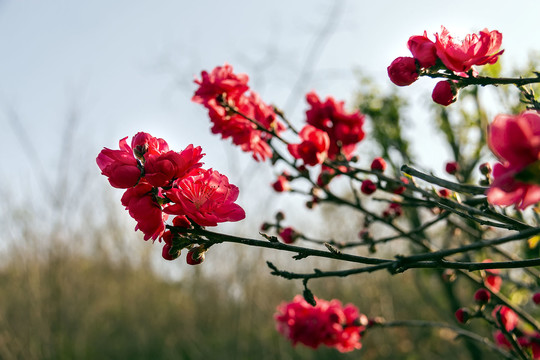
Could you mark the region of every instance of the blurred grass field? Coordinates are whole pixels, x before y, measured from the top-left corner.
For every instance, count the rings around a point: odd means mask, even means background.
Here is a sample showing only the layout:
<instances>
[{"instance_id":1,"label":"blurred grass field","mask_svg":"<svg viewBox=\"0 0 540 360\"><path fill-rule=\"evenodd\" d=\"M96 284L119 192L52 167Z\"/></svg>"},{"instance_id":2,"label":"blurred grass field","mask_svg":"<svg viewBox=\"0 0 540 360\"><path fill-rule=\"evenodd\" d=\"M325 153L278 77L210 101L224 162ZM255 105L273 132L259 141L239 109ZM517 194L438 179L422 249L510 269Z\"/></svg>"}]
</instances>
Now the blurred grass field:
<instances>
[{"instance_id":1,"label":"blurred grass field","mask_svg":"<svg viewBox=\"0 0 540 360\"><path fill-rule=\"evenodd\" d=\"M313 266L334 269L336 265L326 262L293 263L289 255L235 245L221 245L211 248L204 263L194 267L187 265L183 258L168 263L160 257L161 246L143 241L140 233L133 232L131 219L115 201L104 196L90 201L91 207L77 206L71 210L75 218L83 217L84 221L70 221L54 204L47 212L27 202L21 207L6 203L2 211L4 241L0 269L0 358L5 359L357 359L454 359L468 358L451 332L425 329L373 329L363 340L363 349L347 354L324 348L313 350L299 345L294 347L274 330L273 313L280 302L290 300L301 291L301 284L271 276L264 262L269 259L283 267L308 270ZM345 303L351 302L369 316L382 316L388 319L439 319L453 320L435 275L424 272L413 272L392 276L382 272L347 278L313 281L310 286L316 296L327 299L337 298ZM336 220L330 224L341 231L348 226Z\"/></svg>"}]
</instances>

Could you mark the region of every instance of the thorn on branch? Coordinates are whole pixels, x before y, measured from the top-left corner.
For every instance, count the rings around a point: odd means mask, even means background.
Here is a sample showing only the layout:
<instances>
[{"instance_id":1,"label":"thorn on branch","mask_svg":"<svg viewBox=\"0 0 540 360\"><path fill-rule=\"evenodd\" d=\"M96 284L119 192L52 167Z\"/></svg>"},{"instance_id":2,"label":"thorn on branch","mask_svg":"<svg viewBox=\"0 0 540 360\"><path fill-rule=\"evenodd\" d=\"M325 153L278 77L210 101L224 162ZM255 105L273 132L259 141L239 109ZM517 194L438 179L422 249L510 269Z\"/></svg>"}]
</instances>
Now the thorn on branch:
<instances>
[{"instance_id":1,"label":"thorn on branch","mask_svg":"<svg viewBox=\"0 0 540 360\"><path fill-rule=\"evenodd\" d=\"M279 271L275 265L271 262L270 261L266 261L267 266L272 270L272 274L276 276Z\"/></svg>"},{"instance_id":2,"label":"thorn on branch","mask_svg":"<svg viewBox=\"0 0 540 360\"><path fill-rule=\"evenodd\" d=\"M332 253L337 255L341 255L342 254L340 250L339 250L335 247L329 243L327 242L324 243L324 244L328 250Z\"/></svg>"},{"instance_id":3,"label":"thorn on branch","mask_svg":"<svg viewBox=\"0 0 540 360\"><path fill-rule=\"evenodd\" d=\"M310 254L302 253L298 253L298 254L293 256L293 259L296 260L300 260L308 257L309 255Z\"/></svg>"},{"instance_id":4,"label":"thorn on branch","mask_svg":"<svg viewBox=\"0 0 540 360\"><path fill-rule=\"evenodd\" d=\"M264 233L260 232L258 233L264 238L270 242L274 243L278 243L279 241L277 237L275 236L268 235Z\"/></svg>"}]
</instances>

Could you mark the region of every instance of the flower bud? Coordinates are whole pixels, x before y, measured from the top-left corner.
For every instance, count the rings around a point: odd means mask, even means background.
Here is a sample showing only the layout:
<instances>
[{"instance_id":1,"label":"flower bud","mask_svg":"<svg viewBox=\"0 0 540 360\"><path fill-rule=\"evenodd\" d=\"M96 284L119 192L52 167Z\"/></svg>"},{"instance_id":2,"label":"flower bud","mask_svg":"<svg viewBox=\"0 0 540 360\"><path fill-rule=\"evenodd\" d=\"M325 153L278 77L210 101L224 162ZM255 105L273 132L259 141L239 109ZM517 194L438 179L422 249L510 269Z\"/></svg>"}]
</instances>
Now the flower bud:
<instances>
[{"instance_id":1,"label":"flower bud","mask_svg":"<svg viewBox=\"0 0 540 360\"><path fill-rule=\"evenodd\" d=\"M487 162L480 165L479 164L479 169L482 174L487 176L487 175L491 174L492 170L492 166L488 163Z\"/></svg>"},{"instance_id":2,"label":"flower bud","mask_svg":"<svg viewBox=\"0 0 540 360\"><path fill-rule=\"evenodd\" d=\"M447 173L451 175L455 175L458 172L459 166L457 162L451 161L453 162L450 162L446 163L445 169Z\"/></svg>"},{"instance_id":3,"label":"flower bud","mask_svg":"<svg viewBox=\"0 0 540 360\"><path fill-rule=\"evenodd\" d=\"M291 227L287 227L280 232L279 235L282 239L284 243L289 244L294 243L296 240L300 235Z\"/></svg>"},{"instance_id":4,"label":"flower bud","mask_svg":"<svg viewBox=\"0 0 540 360\"><path fill-rule=\"evenodd\" d=\"M285 219L285 214L282 212L280 211L276 213L275 217L277 221L281 221Z\"/></svg>"},{"instance_id":5,"label":"flower bud","mask_svg":"<svg viewBox=\"0 0 540 360\"><path fill-rule=\"evenodd\" d=\"M438 190L438 195L443 198L447 198L451 195L451 191L445 188Z\"/></svg>"},{"instance_id":6,"label":"flower bud","mask_svg":"<svg viewBox=\"0 0 540 360\"><path fill-rule=\"evenodd\" d=\"M290 187L288 179L285 176L281 175L277 177L277 179L272 185L273 189L277 192L285 192L290 190Z\"/></svg>"},{"instance_id":7,"label":"flower bud","mask_svg":"<svg viewBox=\"0 0 540 360\"><path fill-rule=\"evenodd\" d=\"M192 225L185 215L180 215L173 218L173 226L177 227L188 228Z\"/></svg>"},{"instance_id":8,"label":"flower bud","mask_svg":"<svg viewBox=\"0 0 540 360\"><path fill-rule=\"evenodd\" d=\"M172 245L172 242L173 236L171 231L167 230L162 234L161 239L163 239L166 244L171 245Z\"/></svg>"},{"instance_id":9,"label":"flower bud","mask_svg":"<svg viewBox=\"0 0 540 360\"><path fill-rule=\"evenodd\" d=\"M457 321L462 324L465 324L470 318L470 314L468 309L464 308L460 308L455 312L455 316Z\"/></svg>"},{"instance_id":10,"label":"flower bud","mask_svg":"<svg viewBox=\"0 0 540 360\"><path fill-rule=\"evenodd\" d=\"M371 164L371 170L375 171L379 171L384 172L386 168L386 163L384 159L380 157L378 157L374 159Z\"/></svg>"},{"instance_id":11,"label":"flower bud","mask_svg":"<svg viewBox=\"0 0 540 360\"><path fill-rule=\"evenodd\" d=\"M166 243L165 243L162 250L162 256L165 260L169 260L170 261L176 259L180 255L180 251L176 251L175 253L171 254L170 251L172 247L170 244Z\"/></svg>"},{"instance_id":12,"label":"flower bud","mask_svg":"<svg viewBox=\"0 0 540 360\"><path fill-rule=\"evenodd\" d=\"M188 252L188 253L186 257L186 262L190 265L197 265L203 262L205 258L205 252L203 248L198 246L193 248Z\"/></svg>"},{"instance_id":13,"label":"flower bud","mask_svg":"<svg viewBox=\"0 0 540 360\"><path fill-rule=\"evenodd\" d=\"M533 302L537 305L540 305L540 292L538 292L534 294L532 298Z\"/></svg>"},{"instance_id":14,"label":"flower bud","mask_svg":"<svg viewBox=\"0 0 540 360\"><path fill-rule=\"evenodd\" d=\"M481 305L488 303L491 297L491 296L490 292L486 289L482 288L482 289L477 290L475 294L474 293L474 298L477 303Z\"/></svg>"},{"instance_id":15,"label":"flower bud","mask_svg":"<svg viewBox=\"0 0 540 360\"><path fill-rule=\"evenodd\" d=\"M427 38L427 34L425 32L423 36L413 36L409 38L407 45L413 56L418 62L422 68L429 68L435 65L437 59L436 48L435 43Z\"/></svg>"},{"instance_id":16,"label":"flower bud","mask_svg":"<svg viewBox=\"0 0 540 360\"><path fill-rule=\"evenodd\" d=\"M432 94L432 98L435 103L445 106L449 105L456 101L457 89L455 89L455 85L450 81L441 81L436 84L433 90Z\"/></svg>"},{"instance_id":17,"label":"flower bud","mask_svg":"<svg viewBox=\"0 0 540 360\"><path fill-rule=\"evenodd\" d=\"M361 190L364 194L369 195L373 193L377 190L377 185L370 180L368 179L367 179L363 181L361 186Z\"/></svg>"},{"instance_id":18,"label":"flower bud","mask_svg":"<svg viewBox=\"0 0 540 360\"><path fill-rule=\"evenodd\" d=\"M390 80L395 84L399 86L407 86L411 84L417 80L419 76L415 59L411 57L397 57L391 64L387 69Z\"/></svg>"},{"instance_id":19,"label":"flower bud","mask_svg":"<svg viewBox=\"0 0 540 360\"><path fill-rule=\"evenodd\" d=\"M262 230L260 231L266 231L270 229L271 225L271 224L265 222L265 223L262 224L260 229Z\"/></svg>"}]
</instances>

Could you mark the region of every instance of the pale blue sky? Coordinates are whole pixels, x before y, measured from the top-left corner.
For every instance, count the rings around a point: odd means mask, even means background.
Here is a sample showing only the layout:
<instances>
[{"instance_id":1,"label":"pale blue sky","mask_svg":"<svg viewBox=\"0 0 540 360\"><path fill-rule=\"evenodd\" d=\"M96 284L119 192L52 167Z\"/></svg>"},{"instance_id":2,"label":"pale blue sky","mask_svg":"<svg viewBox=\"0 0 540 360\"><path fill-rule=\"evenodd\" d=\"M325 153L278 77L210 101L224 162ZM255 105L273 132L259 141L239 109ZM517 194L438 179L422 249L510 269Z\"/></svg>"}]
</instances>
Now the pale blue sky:
<instances>
[{"instance_id":1,"label":"pale blue sky","mask_svg":"<svg viewBox=\"0 0 540 360\"><path fill-rule=\"evenodd\" d=\"M143 130L164 138L179 151L189 143L203 146L207 154L206 163L225 173L261 170L248 163L250 155L239 154L240 166L227 160L235 151L211 135L205 111L189 101L194 88L191 80L202 71L229 61L238 72L250 73L252 86L268 103L285 104L313 41L333 7L334 1L301 0L297 1L198 1L22 0L0 2L0 131L5 142L1 157L5 169L0 174L0 184L4 190L29 188L38 191L45 175L51 183L59 174L60 144L68 115L74 108L78 117L74 145L77 154L69 169L88 163L94 171L89 173L91 180L103 181L93 160L102 147L116 147L119 139ZM538 18L540 3L534 0L477 2L463 1L442 2L426 1L340 1L342 7L336 19L335 29L313 66L316 74L300 86L302 94L314 88L322 95L334 95L337 99L350 100L356 85L352 70L359 67L385 86L391 86L386 77L386 67L396 56L407 56L406 41L410 35L437 32L443 24L452 31L477 31L485 27L503 32L504 61L511 64L524 62L529 51L540 48L538 40ZM36 163L29 162L29 151L24 149L13 121L15 113L35 152L33 158L39 158L43 170L36 169ZM399 91L417 101L433 85L427 81ZM300 124L305 104L301 102L292 107L294 121ZM419 132L429 131L425 124L416 123ZM232 174L235 184L242 181Z\"/></svg>"}]
</instances>

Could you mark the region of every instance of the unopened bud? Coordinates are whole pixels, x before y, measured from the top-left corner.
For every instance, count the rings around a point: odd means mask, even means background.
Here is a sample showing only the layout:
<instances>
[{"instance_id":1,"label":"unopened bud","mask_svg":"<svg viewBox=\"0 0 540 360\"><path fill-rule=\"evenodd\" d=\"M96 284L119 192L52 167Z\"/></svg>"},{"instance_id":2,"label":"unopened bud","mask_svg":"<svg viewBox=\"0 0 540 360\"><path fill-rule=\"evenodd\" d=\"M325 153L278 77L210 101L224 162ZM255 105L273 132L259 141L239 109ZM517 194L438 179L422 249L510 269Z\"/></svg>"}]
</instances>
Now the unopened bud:
<instances>
[{"instance_id":1,"label":"unopened bud","mask_svg":"<svg viewBox=\"0 0 540 360\"><path fill-rule=\"evenodd\" d=\"M384 172L386 168L386 163L384 159L380 157L378 157L374 159L371 164L371 170L376 171Z\"/></svg>"},{"instance_id":2,"label":"unopened bud","mask_svg":"<svg viewBox=\"0 0 540 360\"><path fill-rule=\"evenodd\" d=\"M486 162L480 165L479 164L479 169L482 174L487 176L487 175L491 174L492 170L492 168L491 164Z\"/></svg>"},{"instance_id":3,"label":"unopened bud","mask_svg":"<svg viewBox=\"0 0 540 360\"><path fill-rule=\"evenodd\" d=\"M534 294L532 298L533 302L537 305L540 305L540 292L538 292Z\"/></svg>"},{"instance_id":4,"label":"unopened bud","mask_svg":"<svg viewBox=\"0 0 540 360\"><path fill-rule=\"evenodd\" d=\"M446 163L445 169L447 173L451 175L455 175L458 172L459 166L457 162L451 161L453 162L450 162Z\"/></svg>"},{"instance_id":5,"label":"unopened bud","mask_svg":"<svg viewBox=\"0 0 540 360\"><path fill-rule=\"evenodd\" d=\"M188 251L186 258L186 262L190 265L197 265L203 262L205 258L205 250L201 247L195 247Z\"/></svg>"},{"instance_id":6,"label":"unopened bud","mask_svg":"<svg viewBox=\"0 0 540 360\"><path fill-rule=\"evenodd\" d=\"M263 231L266 231L270 229L271 228L271 224L265 222L265 223L262 224L260 228L262 232Z\"/></svg>"},{"instance_id":7,"label":"unopened bud","mask_svg":"<svg viewBox=\"0 0 540 360\"><path fill-rule=\"evenodd\" d=\"M162 250L162 257L166 260L172 261L172 260L176 259L180 255L180 251L178 250L176 250L171 253L172 246L169 244L165 243Z\"/></svg>"},{"instance_id":8,"label":"unopened bud","mask_svg":"<svg viewBox=\"0 0 540 360\"><path fill-rule=\"evenodd\" d=\"M367 179L363 181L361 186L361 190L364 194L369 195L373 194L377 189L377 185L372 181L368 179Z\"/></svg>"},{"instance_id":9,"label":"unopened bud","mask_svg":"<svg viewBox=\"0 0 540 360\"><path fill-rule=\"evenodd\" d=\"M460 308L455 312L455 316L457 321L462 324L465 324L470 318L470 313L468 309L464 308Z\"/></svg>"},{"instance_id":10,"label":"unopened bud","mask_svg":"<svg viewBox=\"0 0 540 360\"><path fill-rule=\"evenodd\" d=\"M285 219L285 215L284 213L280 211L281 212L276 213L275 217L277 221L281 221Z\"/></svg>"},{"instance_id":11,"label":"unopened bud","mask_svg":"<svg viewBox=\"0 0 540 360\"><path fill-rule=\"evenodd\" d=\"M474 293L474 298L475 300L478 304L483 305L489 302L491 296L490 292L486 289L482 288L482 289L477 290L475 294Z\"/></svg>"}]
</instances>

